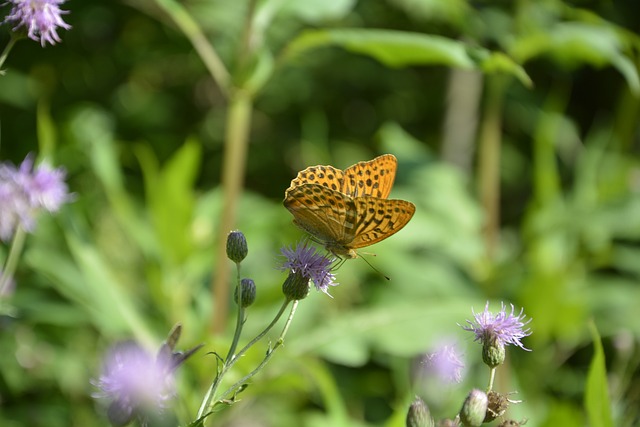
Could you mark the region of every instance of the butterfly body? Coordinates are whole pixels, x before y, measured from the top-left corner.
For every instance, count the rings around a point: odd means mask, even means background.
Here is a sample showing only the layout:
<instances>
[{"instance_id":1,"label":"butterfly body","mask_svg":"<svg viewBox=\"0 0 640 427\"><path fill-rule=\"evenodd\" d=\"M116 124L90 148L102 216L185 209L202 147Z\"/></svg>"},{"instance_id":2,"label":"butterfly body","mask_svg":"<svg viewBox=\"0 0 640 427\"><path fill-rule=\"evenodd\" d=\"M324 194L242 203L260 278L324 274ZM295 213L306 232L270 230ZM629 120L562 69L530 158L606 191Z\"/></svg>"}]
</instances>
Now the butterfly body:
<instances>
[{"instance_id":1,"label":"butterfly body","mask_svg":"<svg viewBox=\"0 0 640 427\"><path fill-rule=\"evenodd\" d=\"M326 249L338 257L357 258L356 249L368 246L390 237L406 225L415 213L415 206L411 203L403 200L387 199L394 181L397 162L394 156L387 154L367 162L360 162L343 171L331 166L318 165L310 167L298 173L285 193L284 206L294 215L294 223L324 245Z\"/></svg>"}]
</instances>

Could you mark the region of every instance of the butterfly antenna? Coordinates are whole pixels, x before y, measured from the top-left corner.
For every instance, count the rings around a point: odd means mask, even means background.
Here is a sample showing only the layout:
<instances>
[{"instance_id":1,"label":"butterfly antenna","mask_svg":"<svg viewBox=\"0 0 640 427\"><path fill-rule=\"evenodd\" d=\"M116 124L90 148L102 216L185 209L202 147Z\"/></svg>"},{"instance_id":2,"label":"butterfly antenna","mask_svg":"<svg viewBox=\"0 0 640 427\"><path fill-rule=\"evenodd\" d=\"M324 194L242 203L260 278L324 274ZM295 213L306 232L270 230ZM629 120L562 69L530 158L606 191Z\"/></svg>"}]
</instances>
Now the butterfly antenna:
<instances>
[{"instance_id":1,"label":"butterfly antenna","mask_svg":"<svg viewBox=\"0 0 640 427\"><path fill-rule=\"evenodd\" d=\"M372 265L367 259L360 254L361 255L360 258L366 262L375 272L379 274L387 280L390 280L390 277L389 277L384 274L379 270ZM375 256L375 254L366 254L369 255Z\"/></svg>"}]
</instances>

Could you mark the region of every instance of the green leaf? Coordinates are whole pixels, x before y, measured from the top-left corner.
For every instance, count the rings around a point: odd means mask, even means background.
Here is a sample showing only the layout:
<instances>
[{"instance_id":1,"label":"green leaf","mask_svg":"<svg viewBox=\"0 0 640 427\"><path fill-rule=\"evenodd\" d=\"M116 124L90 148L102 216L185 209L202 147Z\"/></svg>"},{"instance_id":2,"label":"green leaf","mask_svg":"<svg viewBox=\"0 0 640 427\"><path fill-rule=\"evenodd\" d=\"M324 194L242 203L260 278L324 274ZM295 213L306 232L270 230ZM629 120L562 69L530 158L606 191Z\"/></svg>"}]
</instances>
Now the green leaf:
<instances>
[{"instance_id":1,"label":"green leaf","mask_svg":"<svg viewBox=\"0 0 640 427\"><path fill-rule=\"evenodd\" d=\"M172 261L181 261L190 254L192 244L190 229L194 214L195 198L193 187L196 177L200 160L201 147L196 141L187 141L167 163L163 169L158 170L157 162L150 150L142 147L136 151L143 167L149 208L158 237L165 255Z\"/></svg>"},{"instance_id":2,"label":"green leaf","mask_svg":"<svg viewBox=\"0 0 640 427\"><path fill-rule=\"evenodd\" d=\"M604 351L602 345L600 337L594 324L590 322L590 326L594 347L594 354L588 372L584 400L590 426L595 427L609 427L613 426L611 414L611 403L609 398Z\"/></svg>"},{"instance_id":3,"label":"green leaf","mask_svg":"<svg viewBox=\"0 0 640 427\"><path fill-rule=\"evenodd\" d=\"M510 51L517 61L522 63L540 56L549 55L560 64L569 68L580 66L587 64L600 68L607 66L613 66L624 76L631 90L636 94L640 94L640 78L632 60L626 53L630 41L626 39L623 34L612 27L576 22L560 23L549 29L519 38L511 47Z\"/></svg>"},{"instance_id":4,"label":"green leaf","mask_svg":"<svg viewBox=\"0 0 640 427\"><path fill-rule=\"evenodd\" d=\"M400 31L357 29L340 29L338 30L312 30L303 32L300 36L293 40L285 50L285 59L289 59L316 48L334 45L342 47L352 52L370 56L387 66L397 68L414 65L436 64L466 68L475 68L475 63L469 55L465 44L445 37Z\"/></svg>"}]
</instances>

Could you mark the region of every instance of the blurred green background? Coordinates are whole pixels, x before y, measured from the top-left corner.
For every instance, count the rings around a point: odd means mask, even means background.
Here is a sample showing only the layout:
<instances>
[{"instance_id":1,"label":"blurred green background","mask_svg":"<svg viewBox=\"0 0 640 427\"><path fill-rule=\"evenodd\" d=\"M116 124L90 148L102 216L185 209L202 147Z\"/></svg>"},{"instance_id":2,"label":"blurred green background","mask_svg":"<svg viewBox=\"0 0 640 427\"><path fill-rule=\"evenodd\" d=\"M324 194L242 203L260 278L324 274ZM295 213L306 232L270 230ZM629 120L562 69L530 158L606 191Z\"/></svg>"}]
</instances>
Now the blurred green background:
<instances>
[{"instance_id":1,"label":"blurred green background","mask_svg":"<svg viewBox=\"0 0 640 427\"><path fill-rule=\"evenodd\" d=\"M180 369L176 417L181 426L192 420L216 370L214 351L225 354L234 331L233 266L218 249L220 238L234 227L246 233L250 251L240 274L256 280L258 301L249 309L243 343L266 326L279 308L284 274L276 269L280 248L303 237L281 202L291 179L307 165L330 164L340 168L386 153L396 154L400 165L391 197L411 200L418 208L412 221L400 233L363 251L366 258L392 280L386 281L361 260L347 261L338 271L332 299L315 292L301 302L285 344L232 406L213 416L209 426L401 426L415 392L423 396L436 418L453 417L471 387L485 388L489 374L480 359L480 347L460 326L490 300L494 309L503 301L525 309L533 334L523 341L532 352L509 348L507 364L498 370L496 390L519 392L507 415L530 426L640 426L640 250L639 61L640 3L634 0L518 1L413 0L125 0L83 0L64 3L72 29L61 33L62 43L44 48L34 41L20 41L8 57L0 83L0 158L18 163L31 151L67 169L75 200L54 217L41 217L37 231L28 237L11 299L16 314L0 319L0 426L108 426L103 407L91 398L104 351L119 339L135 338L154 348L177 321L185 328L179 347L206 346ZM424 384L412 387L410 363L444 339L457 339L467 358L467 377L446 393ZM589 397L587 375L595 351L590 321L597 327L605 349L609 401ZM268 342L261 342L237 364L228 381L238 380L262 359ZM223 188L223 173L244 179L242 189ZM600 414L600 406L610 407L613 424ZM0 40L6 46L10 30L4 25ZM211 288L217 277L230 289Z\"/></svg>"}]
</instances>

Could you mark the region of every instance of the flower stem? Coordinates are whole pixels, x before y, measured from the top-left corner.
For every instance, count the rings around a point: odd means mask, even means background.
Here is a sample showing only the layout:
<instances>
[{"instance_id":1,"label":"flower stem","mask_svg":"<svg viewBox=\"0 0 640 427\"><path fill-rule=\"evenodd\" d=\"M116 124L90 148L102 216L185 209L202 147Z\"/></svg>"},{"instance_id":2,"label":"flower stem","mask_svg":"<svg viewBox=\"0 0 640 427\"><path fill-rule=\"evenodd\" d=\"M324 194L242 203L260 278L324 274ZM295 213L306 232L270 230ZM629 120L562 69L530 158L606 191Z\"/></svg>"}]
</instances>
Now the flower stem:
<instances>
[{"instance_id":1,"label":"flower stem","mask_svg":"<svg viewBox=\"0 0 640 427\"><path fill-rule=\"evenodd\" d=\"M290 301L286 298L283 304L273 320L265 329L240 350L234 357L230 352L222 368L218 374L207 392L199 410L196 419L200 419L204 415L212 408L215 394L217 388L220 384L224 375L248 349L268 333L271 328L276 324L284 312ZM292 313L290 315L282 335L285 333L292 318Z\"/></svg>"},{"instance_id":2,"label":"flower stem","mask_svg":"<svg viewBox=\"0 0 640 427\"><path fill-rule=\"evenodd\" d=\"M245 320L245 307L241 303L241 301L238 301L238 311L237 316L236 327L232 343L226 356L225 363L229 363L234 357L234 353L237 347L239 340L243 327ZM240 291L240 264L236 264L237 269L237 279L236 292Z\"/></svg>"},{"instance_id":3,"label":"flower stem","mask_svg":"<svg viewBox=\"0 0 640 427\"><path fill-rule=\"evenodd\" d=\"M196 50L210 74L216 82L223 93L228 95L230 80L229 73L216 51L206 37L199 25L180 3L173 0L156 0L156 2L167 14L187 37Z\"/></svg>"},{"instance_id":4,"label":"flower stem","mask_svg":"<svg viewBox=\"0 0 640 427\"><path fill-rule=\"evenodd\" d=\"M496 369L495 367L490 369L490 376L489 383L487 391L491 391L493 387L495 376Z\"/></svg>"},{"instance_id":5,"label":"flower stem","mask_svg":"<svg viewBox=\"0 0 640 427\"><path fill-rule=\"evenodd\" d=\"M12 35L7 45L3 51L0 55L0 75L4 74L4 73L1 69L5 61L9 54L9 53L19 38Z\"/></svg>"},{"instance_id":6,"label":"flower stem","mask_svg":"<svg viewBox=\"0 0 640 427\"><path fill-rule=\"evenodd\" d=\"M1 275L0 276L0 296L14 275L16 269L19 256L23 248L26 236L26 232L22 227L18 227L14 235L10 250Z\"/></svg>"},{"instance_id":7,"label":"flower stem","mask_svg":"<svg viewBox=\"0 0 640 427\"><path fill-rule=\"evenodd\" d=\"M289 315L282 332L273 348L269 350L261 363L252 371L246 375L230 387L220 396L220 400L227 398L231 393L256 374L263 368L273 355L276 349L283 345L285 336L292 321L296 311L299 301L295 300L293 304Z\"/></svg>"}]
</instances>

